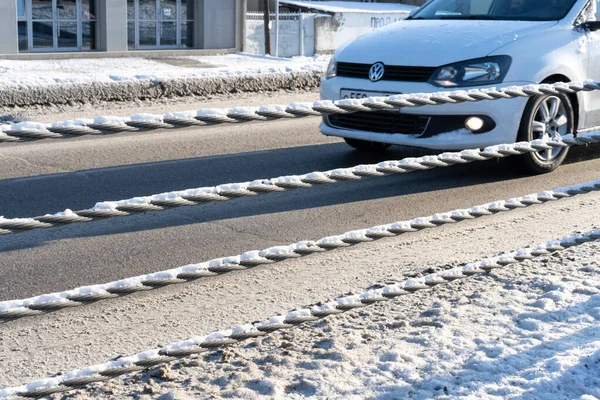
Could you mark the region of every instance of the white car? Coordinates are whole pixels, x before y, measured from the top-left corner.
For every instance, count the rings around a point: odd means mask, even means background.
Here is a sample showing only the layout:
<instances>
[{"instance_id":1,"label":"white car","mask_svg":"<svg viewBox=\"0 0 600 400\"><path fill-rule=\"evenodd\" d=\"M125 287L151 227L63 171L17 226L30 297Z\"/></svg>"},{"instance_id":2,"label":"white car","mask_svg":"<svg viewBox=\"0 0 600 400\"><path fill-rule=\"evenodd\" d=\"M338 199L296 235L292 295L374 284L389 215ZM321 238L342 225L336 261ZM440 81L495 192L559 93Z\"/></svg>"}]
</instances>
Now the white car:
<instances>
[{"instance_id":1,"label":"white car","mask_svg":"<svg viewBox=\"0 0 600 400\"><path fill-rule=\"evenodd\" d=\"M411 14L409 18L364 35L339 48L333 57L322 83L321 98L325 100L354 99L412 93L425 93L571 81L600 80L600 31L600 21L596 21L596 0L431 0ZM321 125L322 134L343 137L352 148L368 151L383 150L393 144L439 150L459 150L513 142L555 137L600 126L600 90L569 95L545 95L534 97L431 106L372 112L360 112L325 116ZM560 165L567 153L567 149L555 149L519 156L523 166L531 172L540 173L551 171Z\"/></svg>"}]
</instances>

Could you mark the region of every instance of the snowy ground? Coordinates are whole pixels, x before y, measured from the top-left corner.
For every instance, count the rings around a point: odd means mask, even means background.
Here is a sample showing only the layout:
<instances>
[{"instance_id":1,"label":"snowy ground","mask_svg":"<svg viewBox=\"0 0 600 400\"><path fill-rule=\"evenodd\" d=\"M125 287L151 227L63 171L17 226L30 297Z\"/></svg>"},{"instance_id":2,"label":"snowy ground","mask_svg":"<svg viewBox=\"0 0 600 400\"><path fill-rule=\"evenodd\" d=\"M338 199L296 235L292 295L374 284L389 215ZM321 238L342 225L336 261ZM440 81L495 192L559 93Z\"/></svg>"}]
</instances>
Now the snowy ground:
<instances>
[{"instance_id":1,"label":"snowy ground","mask_svg":"<svg viewBox=\"0 0 600 400\"><path fill-rule=\"evenodd\" d=\"M590 400L600 398L600 269L598 254L600 244L589 244L504 269L494 273L424 291L397 301L377 305L256 340L199 358L186 360L142 374L111 382L65 396L74 399L101 398L156 398L165 399L226 398L262 399L272 398L417 399L573 399Z\"/></svg>"},{"instance_id":2,"label":"snowy ground","mask_svg":"<svg viewBox=\"0 0 600 400\"><path fill-rule=\"evenodd\" d=\"M50 60L36 61L0 60L0 89L12 87L38 87L71 84L140 82L145 81L163 81L175 79L194 79L210 77L235 77L277 73L308 72L323 72L329 61L329 56L282 58L241 54L231 55L196 57L192 56L162 59L118 58Z\"/></svg>"}]
</instances>

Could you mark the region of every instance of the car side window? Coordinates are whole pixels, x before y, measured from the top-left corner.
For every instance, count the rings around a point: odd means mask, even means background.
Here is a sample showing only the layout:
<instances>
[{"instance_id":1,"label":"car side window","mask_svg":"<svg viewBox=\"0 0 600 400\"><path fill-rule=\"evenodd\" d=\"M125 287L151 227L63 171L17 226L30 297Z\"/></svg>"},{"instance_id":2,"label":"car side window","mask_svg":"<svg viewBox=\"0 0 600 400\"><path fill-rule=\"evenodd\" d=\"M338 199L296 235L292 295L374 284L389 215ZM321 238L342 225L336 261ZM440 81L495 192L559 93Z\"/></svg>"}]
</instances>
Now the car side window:
<instances>
[{"instance_id":1,"label":"car side window","mask_svg":"<svg viewBox=\"0 0 600 400\"><path fill-rule=\"evenodd\" d=\"M457 1L448 0L450 1L439 2L441 3L438 10L435 13L436 16L453 15L460 15L464 14L466 7L470 2L469 0Z\"/></svg>"},{"instance_id":2,"label":"car side window","mask_svg":"<svg viewBox=\"0 0 600 400\"><path fill-rule=\"evenodd\" d=\"M481 0L477 1L472 1L471 4L471 9L470 11L471 15L486 15L488 14L493 2L493 0Z\"/></svg>"},{"instance_id":3,"label":"car side window","mask_svg":"<svg viewBox=\"0 0 600 400\"><path fill-rule=\"evenodd\" d=\"M487 15L494 0L464 0L460 1L452 0L441 4L440 8L435 15Z\"/></svg>"}]
</instances>

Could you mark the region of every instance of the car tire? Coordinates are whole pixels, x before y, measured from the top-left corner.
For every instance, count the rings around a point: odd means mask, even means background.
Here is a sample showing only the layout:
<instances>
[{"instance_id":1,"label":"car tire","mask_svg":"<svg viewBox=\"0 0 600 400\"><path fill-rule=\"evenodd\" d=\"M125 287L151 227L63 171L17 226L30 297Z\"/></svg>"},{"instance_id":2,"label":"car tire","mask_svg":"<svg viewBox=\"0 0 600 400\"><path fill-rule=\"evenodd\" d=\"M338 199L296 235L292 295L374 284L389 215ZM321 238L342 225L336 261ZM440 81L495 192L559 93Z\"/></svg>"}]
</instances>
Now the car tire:
<instances>
[{"instance_id":1,"label":"car tire","mask_svg":"<svg viewBox=\"0 0 600 400\"><path fill-rule=\"evenodd\" d=\"M531 98L525 107L516 141L531 141L544 138L549 139L574 132L574 111L569 97L563 94L556 95L542 95ZM568 152L568 148L554 148L556 149L529 153L518 156L522 168L527 172L533 174L541 174L553 171L563 162Z\"/></svg>"},{"instance_id":2,"label":"car tire","mask_svg":"<svg viewBox=\"0 0 600 400\"><path fill-rule=\"evenodd\" d=\"M357 150L364 152L368 152L372 153L379 152L383 152L391 146L390 144L371 141L360 140L358 139L344 138L347 144Z\"/></svg>"}]
</instances>

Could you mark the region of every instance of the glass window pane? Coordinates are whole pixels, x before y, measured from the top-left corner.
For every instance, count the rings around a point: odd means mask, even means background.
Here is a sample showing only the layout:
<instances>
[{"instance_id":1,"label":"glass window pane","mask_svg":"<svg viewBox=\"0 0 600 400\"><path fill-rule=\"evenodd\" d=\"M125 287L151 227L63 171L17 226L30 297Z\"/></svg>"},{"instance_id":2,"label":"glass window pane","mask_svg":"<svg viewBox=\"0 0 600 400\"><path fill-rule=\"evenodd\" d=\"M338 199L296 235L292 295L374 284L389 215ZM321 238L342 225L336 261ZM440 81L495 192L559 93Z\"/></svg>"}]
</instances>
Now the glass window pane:
<instances>
[{"instance_id":1,"label":"glass window pane","mask_svg":"<svg viewBox=\"0 0 600 400\"><path fill-rule=\"evenodd\" d=\"M181 47L184 48L193 48L193 27L194 23L192 22L185 22L181 24Z\"/></svg>"},{"instance_id":2,"label":"glass window pane","mask_svg":"<svg viewBox=\"0 0 600 400\"><path fill-rule=\"evenodd\" d=\"M139 20L156 20L156 0L139 0Z\"/></svg>"},{"instance_id":3,"label":"glass window pane","mask_svg":"<svg viewBox=\"0 0 600 400\"><path fill-rule=\"evenodd\" d=\"M130 20L129 22L128 20L128 47L130 50L135 49L135 22Z\"/></svg>"},{"instance_id":4,"label":"glass window pane","mask_svg":"<svg viewBox=\"0 0 600 400\"><path fill-rule=\"evenodd\" d=\"M52 0L32 0L32 18L35 19L52 20L53 18L52 4Z\"/></svg>"},{"instance_id":5,"label":"glass window pane","mask_svg":"<svg viewBox=\"0 0 600 400\"><path fill-rule=\"evenodd\" d=\"M46 22L32 22L33 40L33 48L53 48L53 24L50 20Z\"/></svg>"},{"instance_id":6,"label":"glass window pane","mask_svg":"<svg viewBox=\"0 0 600 400\"><path fill-rule=\"evenodd\" d=\"M96 18L96 13L95 0L83 0L81 1L82 7L82 16L84 20L95 20Z\"/></svg>"},{"instance_id":7,"label":"glass window pane","mask_svg":"<svg viewBox=\"0 0 600 400\"><path fill-rule=\"evenodd\" d=\"M177 4L176 0L160 0L160 11L161 15L160 16L162 20L177 20Z\"/></svg>"},{"instance_id":8,"label":"glass window pane","mask_svg":"<svg viewBox=\"0 0 600 400\"><path fill-rule=\"evenodd\" d=\"M195 2L191 0L181 0L181 20L184 21L189 20L193 20L194 18L194 4Z\"/></svg>"},{"instance_id":9,"label":"glass window pane","mask_svg":"<svg viewBox=\"0 0 600 400\"><path fill-rule=\"evenodd\" d=\"M135 18L135 4L134 0L128 0L127 3L127 19L130 20L134 20Z\"/></svg>"},{"instance_id":10,"label":"glass window pane","mask_svg":"<svg viewBox=\"0 0 600 400\"><path fill-rule=\"evenodd\" d=\"M161 22L161 29L160 46L177 46L177 22Z\"/></svg>"},{"instance_id":11,"label":"glass window pane","mask_svg":"<svg viewBox=\"0 0 600 400\"><path fill-rule=\"evenodd\" d=\"M96 24L95 20L90 22L82 22L82 50L96 50Z\"/></svg>"},{"instance_id":12,"label":"glass window pane","mask_svg":"<svg viewBox=\"0 0 600 400\"><path fill-rule=\"evenodd\" d=\"M17 0L17 14L19 18L21 18L25 17L25 0Z\"/></svg>"},{"instance_id":13,"label":"glass window pane","mask_svg":"<svg viewBox=\"0 0 600 400\"><path fill-rule=\"evenodd\" d=\"M77 22L57 22L58 32L58 48L77 48Z\"/></svg>"},{"instance_id":14,"label":"glass window pane","mask_svg":"<svg viewBox=\"0 0 600 400\"><path fill-rule=\"evenodd\" d=\"M27 22L21 21L23 22L18 22L18 37L19 51L22 52L28 51L28 41Z\"/></svg>"},{"instance_id":15,"label":"glass window pane","mask_svg":"<svg viewBox=\"0 0 600 400\"><path fill-rule=\"evenodd\" d=\"M139 22L139 46L156 46L156 22L149 22L145 21L143 22Z\"/></svg>"},{"instance_id":16,"label":"glass window pane","mask_svg":"<svg viewBox=\"0 0 600 400\"><path fill-rule=\"evenodd\" d=\"M77 11L76 0L57 0L57 8L58 18L61 20L77 20Z\"/></svg>"}]
</instances>

